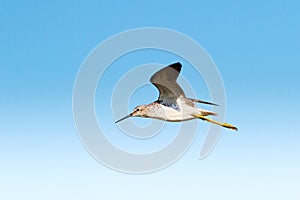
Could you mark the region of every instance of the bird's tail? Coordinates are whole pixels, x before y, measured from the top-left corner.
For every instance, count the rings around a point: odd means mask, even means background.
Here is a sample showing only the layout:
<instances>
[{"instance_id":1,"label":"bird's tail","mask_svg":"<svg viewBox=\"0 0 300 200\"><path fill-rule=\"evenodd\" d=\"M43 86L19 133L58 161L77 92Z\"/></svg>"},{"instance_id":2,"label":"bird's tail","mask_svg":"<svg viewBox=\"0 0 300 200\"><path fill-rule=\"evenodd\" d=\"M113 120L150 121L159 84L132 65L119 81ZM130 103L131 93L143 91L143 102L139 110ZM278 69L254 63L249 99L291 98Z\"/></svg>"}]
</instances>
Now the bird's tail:
<instances>
[{"instance_id":1,"label":"bird's tail","mask_svg":"<svg viewBox=\"0 0 300 200\"><path fill-rule=\"evenodd\" d=\"M207 110L201 110L201 116L207 116L211 115L216 116L217 114L217 113Z\"/></svg>"}]
</instances>

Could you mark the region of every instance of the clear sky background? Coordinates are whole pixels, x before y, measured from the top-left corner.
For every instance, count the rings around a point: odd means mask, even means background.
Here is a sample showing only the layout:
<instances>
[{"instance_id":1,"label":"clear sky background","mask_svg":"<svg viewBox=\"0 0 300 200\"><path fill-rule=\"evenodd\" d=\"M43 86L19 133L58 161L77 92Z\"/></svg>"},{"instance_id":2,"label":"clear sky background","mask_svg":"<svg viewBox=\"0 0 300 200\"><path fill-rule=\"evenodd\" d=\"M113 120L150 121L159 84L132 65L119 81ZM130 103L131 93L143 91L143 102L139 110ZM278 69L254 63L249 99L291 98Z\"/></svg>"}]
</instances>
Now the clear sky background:
<instances>
[{"instance_id":1,"label":"clear sky background","mask_svg":"<svg viewBox=\"0 0 300 200\"><path fill-rule=\"evenodd\" d=\"M40 1L12 1L0 0L0 7L0 154L1 158L0 173L0 199L178 199L300 199L300 148L299 113L300 85L299 81L300 69L300 17L298 1L188 1L181 2L167 1L153 1L146 3L135 1L80 1L52 1L48 3ZM231 122L239 127L239 133L223 130L221 138L213 152L204 160L198 160L199 149L205 132L200 130L194 143L184 156L171 166L156 173L144 175L132 175L116 172L100 164L89 155L80 142L75 129L72 114L72 91L77 72L84 59L95 46L112 35L129 29L150 26L160 27L173 29L192 37L206 49L217 65L224 81L227 97L227 110L226 121ZM178 58L154 52L146 53L121 58L119 62L139 64L153 62L169 64ZM150 97L146 101L151 101L157 93L153 87L146 87ZM146 103L137 93L130 108L139 102ZM202 92L196 87L198 97L207 97L207 92ZM184 76L189 79L188 66L182 70ZM112 118L111 113L107 111L107 116ZM112 69L107 75L114 74ZM196 80L190 80L194 86ZM201 123L205 128L209 125Z\"/></svg>"}]
</instances>

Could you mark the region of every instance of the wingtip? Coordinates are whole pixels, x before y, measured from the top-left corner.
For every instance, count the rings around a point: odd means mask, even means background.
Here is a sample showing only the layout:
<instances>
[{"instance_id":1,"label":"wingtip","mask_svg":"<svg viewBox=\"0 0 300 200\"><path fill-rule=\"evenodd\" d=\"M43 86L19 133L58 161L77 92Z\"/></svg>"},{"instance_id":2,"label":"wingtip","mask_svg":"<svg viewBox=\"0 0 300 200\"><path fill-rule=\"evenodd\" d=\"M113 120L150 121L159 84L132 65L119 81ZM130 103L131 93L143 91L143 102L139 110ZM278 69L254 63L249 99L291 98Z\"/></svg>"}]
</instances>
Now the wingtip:
<instances>
[{"instance_id":1,"label":"wingtip","mask_svg":"<svg viewBox=\"0 0 300 200\"><path fill-rule=\"evenodd\" d=\"M199 103L211 105L216 106L220 106L217 104L213 103L201 100L190 98L189 98L191 101Z\"/></svg>"},{"instance_id":2,"label":"wingtip","mask_svg":"<svg viewBox=\"0 0 300 200\"><path fill-rule=\"evenodd\" d=\"M180 72L182 65L180 62L176 62L176 63L171 64L167 67L171 67L177 71Z\"/></svg>"},{"instance_id":3,"label":"wingtip","mask_svg":"<svg viewBox=\"0 0 300 200\"><path fill-rule=\"evenodd\" d=\"M169 66L176 65L181 66L183 65L179 62L177 62L172 64Z\"/></svg>"}]
</instances>

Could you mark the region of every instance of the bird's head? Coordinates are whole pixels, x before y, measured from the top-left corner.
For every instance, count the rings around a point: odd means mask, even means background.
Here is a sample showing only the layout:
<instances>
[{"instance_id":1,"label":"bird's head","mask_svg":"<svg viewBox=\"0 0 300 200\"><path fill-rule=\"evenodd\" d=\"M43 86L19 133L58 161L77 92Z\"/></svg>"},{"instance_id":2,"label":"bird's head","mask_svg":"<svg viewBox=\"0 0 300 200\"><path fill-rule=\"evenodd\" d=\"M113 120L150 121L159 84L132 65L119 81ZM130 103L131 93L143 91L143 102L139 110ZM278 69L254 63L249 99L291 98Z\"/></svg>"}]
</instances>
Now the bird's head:
<instances>
[{"instance_id":1,"label":"bird's head","mask_svg":"<svg viewBox=\"0 0 300 200\"><path fill-rule=\"evenodd\" d=\"M121 121L130 117L134 117L145 116L147 108L148 107L144 105L140 105L140 106L135 107L133 111L128 115L116 121L115 123L117 123Z\"/></svg>"},{"instance_id":2,"label":"bird's head","mask_svg":"<svg viewBox=\"0 0 300 200\"><path fill-rule=\"evenodd\" d=\"M145 105L141 105L136 107L135 107L131 114L129 115L134 116L138 116L136 117L140 116L144 116L145 114L146 109L147 111L146 107L147 108Z\"/></svg>"}]
</instances>

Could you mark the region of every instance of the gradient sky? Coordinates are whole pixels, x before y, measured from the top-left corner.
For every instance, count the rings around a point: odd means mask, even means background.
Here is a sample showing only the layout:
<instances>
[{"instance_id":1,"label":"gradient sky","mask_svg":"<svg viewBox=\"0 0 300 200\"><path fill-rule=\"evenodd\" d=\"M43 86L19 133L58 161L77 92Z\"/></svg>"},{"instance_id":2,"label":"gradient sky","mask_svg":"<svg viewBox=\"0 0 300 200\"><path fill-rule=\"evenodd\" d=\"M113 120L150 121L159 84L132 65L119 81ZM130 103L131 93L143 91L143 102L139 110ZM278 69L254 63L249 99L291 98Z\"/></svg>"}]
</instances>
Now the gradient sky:
<instances>
[{"instance_id":1,"label":"gradient sky","mask_svg":"<svg viewBox=\"0 0 300 200\"><path fill-rule=\"evenodd\" d=\"M12 1L0 0L0 7L0 110L0 155L2 161L0 167L0 199L7 199L164 199L300 199L300 154L299 107L300 92L300 17L298 1L187 1L179 3L172 1L153 1L146 3L131 1L124 3L120 1L88 1L74 2L52 1L48 3L33 1ZM217 65L224 81L227 98L227 108L226 120L239 127L239 133L223 130L221 138L213 152L205 160L199 160L199 147L202 143L205 132L200 130L194 143L184 156L171 166L159 172L145 175L132 175L116 172L102 165L92 158L82 145L76 132L72 114L72 91L77 72L85 57L101 42L113 35L129 29L149 26L168 28L181 32L191 37L205 48ZM117 61L135 65L152 62L168 64L178 57L152 51L121 58ZM129 107L133 108L136 104L146 100L136 93ZM148 101L152 101L157 93L153 87L144 87L149 93ZM201 92L200 88L205 87L201 85L195 89L199 97L207 98L207 91ZM183 74L189 80L188 66ZM114 71L107 71L107 76L113 75ZM197 80L191 78L191 85L195 84ZM107 110L106 115L112 119L111 113ZM204 128L209 125L201 123Z\"/></svg>"}]
</instances>

